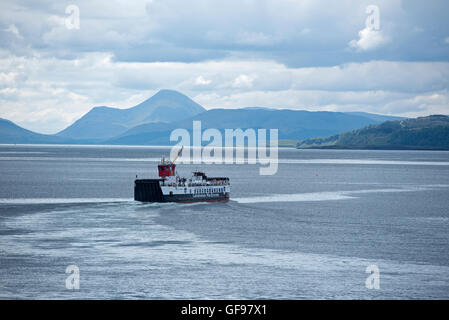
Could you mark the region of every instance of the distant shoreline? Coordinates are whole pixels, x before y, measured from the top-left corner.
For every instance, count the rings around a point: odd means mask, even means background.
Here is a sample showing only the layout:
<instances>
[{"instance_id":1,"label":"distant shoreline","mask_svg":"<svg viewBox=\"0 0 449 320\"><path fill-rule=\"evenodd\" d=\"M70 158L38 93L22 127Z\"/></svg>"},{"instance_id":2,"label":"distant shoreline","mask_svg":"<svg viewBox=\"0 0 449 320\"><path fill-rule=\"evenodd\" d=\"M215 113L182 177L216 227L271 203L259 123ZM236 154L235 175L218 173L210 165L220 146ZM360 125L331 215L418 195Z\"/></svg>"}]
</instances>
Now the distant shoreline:
<instances>
[{"instance_id":1,"label":"distant shoreline","mask_svg":"<svg viewBox=\"0 0 449 320\"><path fill-rule=\"evenodd\" d=\"M13 144L0 143L0 147L5 146L13 147L15 146L44 147L100 147L123 148L157 148L170 149L177 146L175 145L127 145L105 144L48 144L40 144L36 143L30 144L21 143ZM278 146L279 149L298 149L294 146ZM236 148L242 148L238 146L233 146ZM206 147L207 145L201 146ZM246 145L244 148L247 149ZM269 144L266 145L269 147Z\"/></svg>"},{"instance_id":2,"label":"distant shoreline","mask_svg":"<svg viewBox=\"0 0 449 320\"><path fill-rule=\"evenodd\" d=\"M381 150L402 151L408 151L406 150L413 151L413 150L420 151L449 151L448 148L429 147L411 146L368 146L364 147L360 146L352 146L334 145L332 146L327 146L305 147L296 147L296 149L301 150L311 150L309 149L317 150L321 150L319 149L326 150Z\"/></svg>"},{"instance_id":3,"label":"distant shoreline","mask_svg":"<svg viewBox=\"0 0 449 320\"><path fill-rule=\"evenodd\" d=\"M291 146L279 146L279 149L313 150L362 150L397 151L449 151L449 149L439 148L425 147L427 148L419 147L411 147L405 146L397 148L389 147L372 147L338 146L333 146L311 147L304 148ZM109 144L111 145L103 144L8 144L0 143L0 147L15 147L13 146L22 147L79 147L90 148L88 147L96 148L131 148L170 149L174 147L169 145L119 145ZM245 149L248 147L244 147Z\"/></svg>"}]
</instances>

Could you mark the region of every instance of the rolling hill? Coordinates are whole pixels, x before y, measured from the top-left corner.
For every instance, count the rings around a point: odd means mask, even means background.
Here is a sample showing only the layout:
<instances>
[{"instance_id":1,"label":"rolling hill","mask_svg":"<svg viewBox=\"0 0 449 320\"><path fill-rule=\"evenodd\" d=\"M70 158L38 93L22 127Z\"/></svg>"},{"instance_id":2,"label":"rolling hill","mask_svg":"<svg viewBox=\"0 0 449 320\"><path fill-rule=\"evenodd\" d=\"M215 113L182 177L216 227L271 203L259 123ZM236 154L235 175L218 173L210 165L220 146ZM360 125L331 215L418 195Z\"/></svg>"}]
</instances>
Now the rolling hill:
<instances>
[{"instance_id":1,"label":"rolling hill","mask_svg":"<svg viewBox=\"0 0 449 320\"><path fill-rule=\"evenodd\" d=\"M360 129L333 135L326 138L314 138L304 140L298 143L297 148L318 148L351 149L415 149L438 150L449 150L449 117L444 115L434 115L430 116L396 121L387 121L383 123L375 125L370 125Z\"/></svg>"},{"instance_id":2,"label":"rolling hill","mask_svg":"<svg viewBox=\"0 0 449 320\"><path fill-rule=\"evenodd\" d=\"M71 141L54 135L47 135L36 133L21 127L8 120L0 118L0 143L11 144L21 143L22 144L44 144L67 143Z\"/></svg>"}]
</instances>

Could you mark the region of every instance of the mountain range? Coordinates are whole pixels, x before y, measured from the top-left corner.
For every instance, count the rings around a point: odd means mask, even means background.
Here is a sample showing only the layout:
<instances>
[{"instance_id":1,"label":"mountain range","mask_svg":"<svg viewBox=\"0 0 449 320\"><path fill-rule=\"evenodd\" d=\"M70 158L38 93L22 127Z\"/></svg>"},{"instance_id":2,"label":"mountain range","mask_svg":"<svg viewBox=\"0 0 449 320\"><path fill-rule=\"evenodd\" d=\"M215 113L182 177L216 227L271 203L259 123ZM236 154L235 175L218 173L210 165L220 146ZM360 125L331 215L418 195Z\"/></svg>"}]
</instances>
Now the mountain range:
<instances>
[{"instance_id":1,"label":"mountain range","mask_svg":"<svg viewBox=\"0 0 449 320\"><path fill-rule=\"evenodd\" d=\"M196 115L187 119L166 124L155 124L153 123L137 126L107 141L108 144L144 144L169 145L169 140L170 132L177 128L184 128L191 132L192 130L192 121L197 120L201 121L202 129L214 128L218 129L223 133L226 128L234 129L237 128L245 129L250 128L256 129L265 128L275 128L279 129L279 139L288 140L295 140L304 139L309 137L324 136L352 129L359 128L368 124L379 123L379 120L375 120L365 116L334 112L317 112L286 110L279 110L264 108L246 108L242 109L213 109Z\"/></svg>"},{"instance_id":2,"label":"mountain range","mask_svg":"<svg viewBox=\"0 0 449 320\"><path fill-rule=\"evenodd\" d=\"M209 128L216 128L220 130L242 128L240 129L253 128L279 129L279 140L301 140L319 136L328 136L373 124L377 124L390 120L398 120L403 118L359 112L336 112L320 111L314 112L298 110L274 109L260 107L236 109L215 109L207 110L186 96L176 91L170 90L161 90L150 98L131 108L125 109L112 108L107 106L95 107L68 127L57 134L47 135L36 133L22 128L7 120L1 119L0 124L0 143L96 144L158 145L170 145L174 143L169 141L170 133L177 128L183 128L192 131L192 121L201 120L203 130Z\"/></svg>"},{"instance_id":3,"label":"mountain range","mask_svg":"<svg viewBox=\"0 0 449 320\"><path fill-rule=\"evenodd\" d=\"M395 121L387 121L381 124L369 125L363 128L330 136L326 138L315 138L307 139L298 143L297 148L322 148L355 149L417 149L440 150L449 150L449 117L444 115L433 115L431 116Z\"/></svg>"}]
</instances>

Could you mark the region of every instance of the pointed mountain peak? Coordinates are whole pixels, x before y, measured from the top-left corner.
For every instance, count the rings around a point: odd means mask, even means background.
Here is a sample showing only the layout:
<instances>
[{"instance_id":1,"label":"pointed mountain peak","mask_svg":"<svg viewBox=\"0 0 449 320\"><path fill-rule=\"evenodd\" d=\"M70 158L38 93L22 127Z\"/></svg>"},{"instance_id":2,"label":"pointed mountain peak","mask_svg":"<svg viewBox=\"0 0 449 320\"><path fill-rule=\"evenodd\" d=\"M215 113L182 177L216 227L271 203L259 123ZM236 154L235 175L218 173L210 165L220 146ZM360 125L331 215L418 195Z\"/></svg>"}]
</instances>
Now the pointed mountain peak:
<instances>
[{"instance_id":1,"label":"pointed mountain peak","mask_svg":"<svg viewBox=\"0 0 449 320\"><path fill-rule=\"evenodd\" d=\"M203 107L195 102L187 96L177 91L173 90L165 89L161 89L155 94L151 97L131 109L149 109L153 110L162 107L181 108L185 110L188 110L193 113L199 113L205 111Z\"/></svg>"},{"instance_id":2,"label":"pointed mountain peak","mask_svg":"<svg viewBox=\"0 0 449 320\"><path fill-rule=\"evenodd\" d=\"M158 91L158 92L148 99L147 98L147 102L149 100L170 99L175 99L180 100L178 99L183 99L191 101L191 99L187 96L175 90L167 89L162 89Z\"/></svg>"},{"instance_id":3,"label":"pointed mountain peak","mask_svg":"<svg viewBox=\"0 0 449 320\"><path fill-rule=\"evenodd\" d=\"M175 90L167 89L162 89L158 91L154 96L167 95L180 95L185 96L185 95Z\"/></svg>"}]
</instances>

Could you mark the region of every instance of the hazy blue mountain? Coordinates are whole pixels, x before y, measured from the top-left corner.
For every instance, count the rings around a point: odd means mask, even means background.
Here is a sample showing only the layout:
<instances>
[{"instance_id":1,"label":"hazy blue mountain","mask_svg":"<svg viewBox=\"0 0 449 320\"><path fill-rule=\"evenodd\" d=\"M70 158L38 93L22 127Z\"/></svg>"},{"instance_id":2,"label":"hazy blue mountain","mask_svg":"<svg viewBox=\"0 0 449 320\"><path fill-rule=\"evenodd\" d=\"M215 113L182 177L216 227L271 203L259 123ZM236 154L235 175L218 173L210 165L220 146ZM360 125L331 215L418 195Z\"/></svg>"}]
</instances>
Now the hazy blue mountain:
<instances>
[{"instance_id":1,"label":"hazy blue mountain","mask_svg":"<svg viewBox=\"0 0 449 320\"><path fill-rule=\"evenodd\" d=\"M204 112L185 120L166 124L159 123L159 124L150 123L137 126L125 132L119 136L108 140L107 143L118 144L170 144L169 141L170 132L177 128L183 128L192 131L192 120L201 120L202 124L202 129L213 128L221 129L230 128L243 128L241 129L252 128L256 129L263 128L271 129L269 128L279 129L279 139L294 139L299 140L319 136L325 136L362 127L369 124L380 123L381 121L369 116L336 112L317 112L286 110L279 110L264 108L247 108L243 109L215 109Z\"/></svg>"},{"instance_id":2,"label":"hazy blue mountain","mask_svg":"<svg viewBox=\"0 0 449 320\"><path fill-rule=\"evenodd\" d=\"M0 143L10 144L14 144L18 143L23 144L31 144L36 143L41 144L64 143L68 142L68 141L59 136L39 134L23 128L19 126L8 120L0 118Z\"/></svg>"},{"instance_id":3,"label":"hazy blue mountain","mask_svg":"<svg viewBox=\"0 0 449 320\"><path fill-rule=\"evenodd\" d=\"M119 135L133 127L144 123L161 122L171 122L189 118L197 114L206 111L203 107L196 103L186 96L176 91L168 90L161 90L155 95L136 106L128 109L120 109L103 106L99 107L95 107L81 118L71 125L57 134L58 136L75 139L89 139L99 141Z\"/></svg>"},{"instance_id":4,"label":"hazy blue mountain","mask_svg":"<svg viewBox=\"0 0 449 320\"><path fill-rule=\"evenodd\" d=\"M174 144L169 141L170 133L177 128L183 128L192 131L192 121L201 120L203 130L209 128L216 128L221 130L223 135L226 128L279 129L279 139L288 141L305 139L320 136L328 136L388 120L395 120L399 118L366 113L316 112L289 110L283 110L260 107L237 109L215 109L207 111L201 106L182 94L171 90L161 90L151 98L134 107L127 109L119 109L107 107L95 107L80 119L56 135L44 135L23 129L9 122L5 122L2 126L3 133L1 139L2 143L36 143L113 144L163 145Z\"/></svg>"},{"instance_id":5,"label":"hazy blue mountain","mask_svg":"<svg viewBox=\"0 0 449 320\"><path fill-rule=\"evenodd\" d=\"M335 148L358 149L424 149L449 150L449 117L442 115L434 115L430 116L396 121L389 121L375 125L370 125L360 129L338 134L325 138L317 138L307 139L298 143L298 148Z\"/></svg>"},{"instance_id":6,"label":"hazy blue mountain","mask_svg":"<svg viewBox=\"0 0 449 320\"><path fill-rule=\"evenodd\" d=\"M407 119L404 117L391 116L385 115L375 114L363 112L347 112L345 113L350 114L357 115L369 118L380 122L396 120L400 120Z\"/></svg>"}]
</instances>

